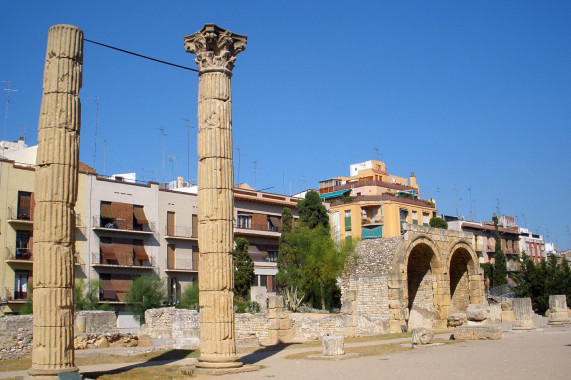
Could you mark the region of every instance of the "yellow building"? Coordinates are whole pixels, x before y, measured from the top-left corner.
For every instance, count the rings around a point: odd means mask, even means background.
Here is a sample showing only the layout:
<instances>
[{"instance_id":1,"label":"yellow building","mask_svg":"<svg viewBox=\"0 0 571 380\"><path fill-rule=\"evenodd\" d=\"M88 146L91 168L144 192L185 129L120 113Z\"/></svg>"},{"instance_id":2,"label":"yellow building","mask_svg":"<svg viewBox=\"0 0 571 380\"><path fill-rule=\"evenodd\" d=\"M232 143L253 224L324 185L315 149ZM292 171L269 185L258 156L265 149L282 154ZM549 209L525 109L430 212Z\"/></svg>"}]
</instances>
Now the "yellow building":
<instances>
[{"instance_id":1,"label":"yellow building","mask_svg":"<svg viewBox=\"0 0 571 380\"><path fill-rule=\"evenodd\" d=\"M330 204L330 219L333 237L337 241L348 239L361 239L387 237L393 237L401 234L401 227L403 223L422 225L428 225L430 220L435 214L435 200L423 200L419 198L420 191L413 172L408 179L387 173L385 162L370 160L364 162L351 165L350 170L351 176L345 177L336 177L320 182L319 192L322 200Z\"/></svg>"}]
</instances>

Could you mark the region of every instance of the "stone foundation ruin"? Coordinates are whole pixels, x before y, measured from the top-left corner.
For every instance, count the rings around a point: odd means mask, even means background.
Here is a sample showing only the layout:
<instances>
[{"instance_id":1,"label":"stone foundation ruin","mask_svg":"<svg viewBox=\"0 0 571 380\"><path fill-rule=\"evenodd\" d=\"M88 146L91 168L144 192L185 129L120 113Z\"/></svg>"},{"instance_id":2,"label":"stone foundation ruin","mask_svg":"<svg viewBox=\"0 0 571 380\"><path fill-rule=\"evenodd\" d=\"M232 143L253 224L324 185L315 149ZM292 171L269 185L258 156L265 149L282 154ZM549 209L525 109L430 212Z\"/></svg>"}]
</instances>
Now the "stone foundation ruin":
<instances>
[{"instance_id":1,"label":"stone foundation ruin","mask_svg":"<svg viewBox=\"0 0 571 380\"><path fill-rule=\"evenodd\" d=\"M446 328L448 315L458 312L464 312L469 304L484 304L484 289L483 274L476 254L472 248L472 234L468 233L414 225L404 224L405 233L399 237L365 240L356 244L356 255L346 267L341 283L343 312L352 316L353 326L356 335L367 335L400 331L405 328L410 329L421 327L429 329L438 328Z\"/></svg>"}]
</instances>

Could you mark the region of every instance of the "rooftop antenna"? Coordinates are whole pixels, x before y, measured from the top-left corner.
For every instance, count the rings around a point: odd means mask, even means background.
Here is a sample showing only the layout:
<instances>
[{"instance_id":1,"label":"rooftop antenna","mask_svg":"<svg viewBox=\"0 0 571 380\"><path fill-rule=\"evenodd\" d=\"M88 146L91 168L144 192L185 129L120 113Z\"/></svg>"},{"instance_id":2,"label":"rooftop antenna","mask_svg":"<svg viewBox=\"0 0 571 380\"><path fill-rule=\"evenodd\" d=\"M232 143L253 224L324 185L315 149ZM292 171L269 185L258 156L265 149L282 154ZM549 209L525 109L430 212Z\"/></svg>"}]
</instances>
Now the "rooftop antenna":
<instances>
[{"instance_id":1,"label":"rooftop antenna","mask_svg":"<svg viewBox=\"0 0 571 380\"><path fill-rule=\"evenodd\" d=\"M87 98L89 100L95 100L96 104L95 125L94 147L94 151L93 166L96 171L96 159L97 139L98 130L99 118L99 102L100 98L96 96L97 97Z\"/></svg>"},{"instance_id":2,"label":"rooftop antenna","mask_svg":"<svg viewBox=\"0 0 571 380\"><path fill-rule=\"evenodd\" d=\"M474 214L473 216L472 199L472 192L471 185L467 190L469 191L470 207L470 220L473 220Z\"/></svg>"},{"instance_id":3,"label":"rooftop antenna","mask_svg":"<svg viewBox=\"0 0 571 380\"><path fill-rule=\"evenodd\" d=\"M237 184L240 184L240 168L241 158L243 155L241 152L240 148L236 148L236 149L238 153L238 162L237 179Z\"/></svg>"},{"instance_id":4,"label":"rooftop antenna","mask_svg":"<svg viewBox=\"0 0 571 380\"><path fill-rule=\"evenodd\" d=\"M376 156L376 160L379 161L379 148L375 148Z\"/></svg>"},{"instance_id":5,"label":"rooftop antenna","mask_svg":"<svg viewBox=\"0 0 571 380\"><path fill-rule=\"evenodd\" d=\"M27 128L25 124L21 124L23 125L19 125L24 129L23 138L24 143L26 142L27 132Z\"/></svg>"},{"instance_id":6,"label":"rooftop antenna","mask_svg":"<svg viewBox=\"0 0 571 380\"><path fill-rule=\"evenodd\" d=\"M175 174L176 173L178 173L177 158L175 154L171 154L167 156L169 157L168 158L171 163L171 175L173 178L174 181L176 179ZM175 165L176 167L176 172L174 169Z\"/></svg>"},{"instance_id":7,"label":"rooftop antenna","mask_svg":"<svg viewBox=\"0 0 571 380\"><path fill-rule=\"evenodd\" d=\"M19 90L11 89L11 82L10 80L6 80L4 81L0 81L0 82L5 83L7 83L7 88L4 88L4 91L7 91L6 95L5 116L4 124L3 137L4 142L6 139L6 135L7 125L8 115L9 103L11 102L10 97L12 92L16 92ZM3 145L3 154L5 149Z\"/></svg>"},{"instance_id":8,"label":"rooftop antenna","mask_svg":"<svg viewBox=\"0 0 571 380\"><path fill-rule=\"evenodd\" d=\"M188 137L187 146L187 167L188 173L187 173L189 184L190 182L190 130L194 128L195 127L191 126L190 121L188 118L182 118L186 123L185 128L187 128L187 139Z\"/></svg>"},{"instance_id":9,"label":"rooftop antenna","mask_svg":"<svg viewBox=\"0 0 571 380\"><path fill-rule=\"evenodd\" d=\"M257 186L257 171L261 169L257 167L257 160L255 160L253 161L254 167L254 190L256 190Z\"/></svg>"},{"instance_id":10,"label":"rooftop antenna","mask_svg":"<svg viewBox=\"0 0 571 380\"><path fill-rule=\"evenodd\" d=\"M458 191L456 185L451 185L452 188L455 193L455 198L456 202L454 206L456 210L456 214L457 218L459 216L458 207Z\"/></svg>"},{"instance_id":11,"label":"rooftop antenna","mask_svg":"<svg viewBox=\"0 0 571 380\"><path fill-rule=\"evenodd\" d=\"M501 199L497 198L497 204L496 208L498 217L502 216L501 215L500 208L500 200Z\"/></svg>"},{"instance_id":12,"label":"rooftop antenna","mask_svg":"<svg viewBox=\"0 0 571 380\"><path fill-rule=\"evenodd\" d=\"M441 191L439 187L438 186L436 190L437 194L437 203L440 204L440 193Z\"/></svg>"},{"instance_id":13,"label":"rooftop antenna","mask_svg":"<svg viewBox=\"0 0 571 380\"><path fill-rule=\"evenodd\" d=\"M155 128L153 129L159 130L162 137L162 182L164 185L165 179L165 137L166 135L164 127L161 126L160 128Z\"/></svg>"},{"instance_id":14,"label":"rooftop antenna","mask_svg":"<svg viewBox=\"0 0 571 380\"><path fill-rule=\"evenodd\" d=\"M106 163L107 147L107 140L105 139L103 140L104 144L104 165L103 174L106 175Z\"/></svg>"},{"instance_id":15,"label":"rooftop antenna","mask_svg":"<svg viewBox=\"0 0 571 380\"><path fill-rule=\"evenodd\" d=\"M474 199L472 200L474 207L474 221L477 217L476 210L476 199Z\"/></svg>"}]
</instances>

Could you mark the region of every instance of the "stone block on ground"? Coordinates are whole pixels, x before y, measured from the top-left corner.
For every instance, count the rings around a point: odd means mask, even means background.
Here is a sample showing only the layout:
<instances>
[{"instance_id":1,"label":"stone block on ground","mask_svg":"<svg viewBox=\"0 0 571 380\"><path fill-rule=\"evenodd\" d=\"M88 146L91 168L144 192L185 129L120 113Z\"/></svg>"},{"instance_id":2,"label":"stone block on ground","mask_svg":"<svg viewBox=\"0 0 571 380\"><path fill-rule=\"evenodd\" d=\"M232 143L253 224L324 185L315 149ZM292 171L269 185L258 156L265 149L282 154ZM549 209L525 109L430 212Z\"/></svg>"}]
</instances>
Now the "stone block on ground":
<instances>
[{"instance_id":1,"label":"stone block on ground","mask_svg":"<svg viewBox=\"0 0 571 380\"><path fill-rule=\"evenodd\" d=\"M344 355L344 340L343 336L323 336L322 340L323 346L323 356L337 356Z\"/></svg>"},{"instance_id":2,"label":"stone block on ground","mask_svg":"<svg viewBox=\"0 0 571 380\"><path fill-rule=\"evenodd\" d=\"M486 305L480 304L469 304L466 310L466 316L468 321L474 321L479 322L483 321L488 318L487 317L487 312Z\"/></svg>"},{"instance_id":3,"label":"stone block on ground","mask_svg":"<svg viewBox=\"0 0 571 380\"><path fill-rule=\"evenodd\" d=\"M451 314L447 319L447 326L450 327L457 327L465 324L466 322L466 314L464 313L454 313L456 314Z\"/></svg>"},{"instance_id":4,"label":"stone block on ground","mask_svg":"<svg viewBox=\"0 0 571 380\"><path fill-rule=\"evenodd\" d=\"M460 340L496 340L501 339L502 335L502 329L500 325L488 324L489 325L469 326L464 326L456 327L453 334L455 339Z\"/></svg>"},{"instance_id":5,"label":"stone block on ground","mask_svg":"<svg viewBox=\"0 0 571 380\"><path fill-rule=\"evenodd\" d=\"M412 330L412 344L422 344L420 345L428 344L433 340L434 336L434 334L429 330L425 328L416 328Z\"/></svg>"}]
</instances>

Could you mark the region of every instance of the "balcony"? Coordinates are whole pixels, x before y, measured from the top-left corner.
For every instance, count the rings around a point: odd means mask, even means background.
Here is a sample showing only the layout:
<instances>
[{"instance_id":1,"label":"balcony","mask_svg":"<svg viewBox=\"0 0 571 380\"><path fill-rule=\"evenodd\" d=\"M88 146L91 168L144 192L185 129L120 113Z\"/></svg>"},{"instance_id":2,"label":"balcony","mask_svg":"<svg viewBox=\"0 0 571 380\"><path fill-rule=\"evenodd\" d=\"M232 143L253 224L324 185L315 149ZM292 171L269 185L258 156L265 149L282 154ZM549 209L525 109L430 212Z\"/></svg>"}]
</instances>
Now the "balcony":
<instances>
[{"instance_id":1,"label":"balcony","mask_svg":"<svg viewBox=\"0 0 571 380\"><path fill-rule=\"evenodd\" d=\"M281 233L279 228L275 226L268 223L255 224L247 221L242 223L238 222L234 222L235 234L239 235L256 236L280 237Z\"/></svg>"},{"instance_id":2,"label":"balcony","mask_svg":"<svg viewBox=\"0 0 571 380\"><path fill-rule=\"evenodd\" d=\"M131 229L127 228L125 219L118 218L106 223L103 223L99 215L95 215L92 222L93 230L98 231L103 231L121 234L149 235L153 235L155 232L155 222L151 222L147 225L140 225L138 229L132 228Z\"/></svg>"},{"instance_id":3,"label":"balcony","mask_svg":"<svg viewBox=\"0 0 571 380\"><path fill-rule=\"evenodd\" d=\"M148 257L148 260L142 261L135 258L128 258L127 262L120 263L115 257L106 257L100 253L92 253L92 260L91 265L95 267L113 268L132 269L136 269L151 270L155 268L155 257Z\"/></svg>"},{"instance_id":4,"label":"balcony","mask_svg":"<svg viewBox=\"0 0 571 380\"><path fill-rule=\"evenodd\" d=\"M9 263L26 263L33 264L33 255L31 249L27 248L6 247L6 252L5 261Z\"/></svg>"},{"instance_id":5,"label":"balcony","mask_svg":"<svg viewBox=\"0 0 571 380\"><path fill-rule=\"evenodd\" d=\"M5 289L6 293L6 297L8 302L19 303L23 303L27 300L28 294L28 292L19 290L15 290L14 288L10 288L6 287Z\"/></svg>"},{"instance_id":6,"label":"balcony","mask_svg":"<svg viewBox=\"0 0 571 380\"><path fill-rule=\"evenodd\" d=\"M8 223L16 225L26 225L33 226L33 221L31 218L31 213L29 209L20 208L14 207L8 207Z\"/></svg>"},{"instance_id":7,"label":"balcony","mask_svg":"<svg viewBox=\"0 0 571 380\"><path fill-rule=\"evenodd\" d=\"M170 263L168 259L164 261L165 267L165 272L177 272L194 273L198 273L198 268L193 268L193 264L191 259L177 259Z\"/></svg>"},{"instance_id":8,"label":"balcony","mask_svg":"<svg viewBox=\"0 0 571 380\"><path fill-rule=\"evenodd\" d=\"M193 241L197 240L197 236L193 236L191 227L179 226L167 226L165 229L165 238L175 240L188 240Z\"/></svg>"}]
</instances>

